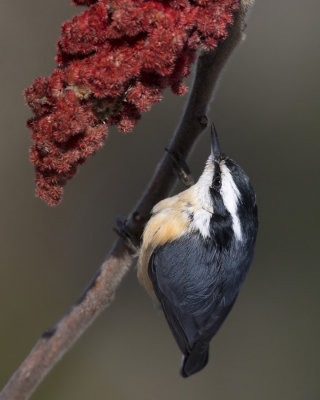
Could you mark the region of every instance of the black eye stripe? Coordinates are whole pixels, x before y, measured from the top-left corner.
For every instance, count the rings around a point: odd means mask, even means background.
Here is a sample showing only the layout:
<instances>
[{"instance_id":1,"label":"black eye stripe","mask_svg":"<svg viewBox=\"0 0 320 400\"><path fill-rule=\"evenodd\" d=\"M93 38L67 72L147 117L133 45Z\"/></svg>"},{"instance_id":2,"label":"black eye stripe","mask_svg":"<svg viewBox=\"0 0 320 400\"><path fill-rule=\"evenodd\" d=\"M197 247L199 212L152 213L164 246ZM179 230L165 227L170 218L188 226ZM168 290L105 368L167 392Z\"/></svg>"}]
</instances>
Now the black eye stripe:
<instances>
[{"instance_id":1,"label":"black eye stripe","mask_svg":"<svg viewBox=\"0 0 320 400\"><path fill-rule=\"evenodd\" d=\"M213 178L211 187L215 189L216 190L220 190L221 186L221 171L220 164L217 162L215 162L215 170Z\"/></svg>"},{"instance_id":2,"label":"black eye stripe","mask_svg":"<svg viewBox=\"0 0 320 400\"><path fill-rule=\"evenodd\" d=\"M215 165L215 169L214 178L217 174L218 175L220 176L221 174L221 170L219 162L216 161L214 164Z\"/></svg>"}]
</instances>

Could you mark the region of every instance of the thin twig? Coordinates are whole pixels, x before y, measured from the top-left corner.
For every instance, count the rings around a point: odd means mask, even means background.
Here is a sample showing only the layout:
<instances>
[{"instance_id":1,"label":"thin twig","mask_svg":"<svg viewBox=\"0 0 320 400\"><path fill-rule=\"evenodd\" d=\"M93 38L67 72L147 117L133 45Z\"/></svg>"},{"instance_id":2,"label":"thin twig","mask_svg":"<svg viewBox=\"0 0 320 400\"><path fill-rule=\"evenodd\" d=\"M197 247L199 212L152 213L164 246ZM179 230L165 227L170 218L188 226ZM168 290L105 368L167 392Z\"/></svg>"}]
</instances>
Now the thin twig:
<instances>
[{"instance_id":1,"label":"thin twig","mask_svg":"<svg viewBox=\"0 0 320 400\"><path fill-rule=\"evenodd\" d=\"M107 258L75 305L71 308L53 328L45 332L8 382L0 394L0 400L24 400L29 398L32 393L55 364L67 351L77 339L90 325L99 314L111 303L116 289L133 262L134 256L133 252L128 248L123 240L119 239L114 245ZM241 0L241 8L235 15L235 21L230 29L228 38L217 47L214 51L201 54L198 59L194 82L186 107L174 136L168 148L185 159L191 151L197 139L207 126L207 119L206 115L213 91L216 87L221 72L232 52L242 37L243 23L246 12L251 0ZM175 182L176 177L172 169L172 162L169 155L165 154L155 171L154 175L140 201L130 216L126 226L138 243L146 222L149 218L152 207L159 201L169 194Z\"/></svg>"}]
</instances>

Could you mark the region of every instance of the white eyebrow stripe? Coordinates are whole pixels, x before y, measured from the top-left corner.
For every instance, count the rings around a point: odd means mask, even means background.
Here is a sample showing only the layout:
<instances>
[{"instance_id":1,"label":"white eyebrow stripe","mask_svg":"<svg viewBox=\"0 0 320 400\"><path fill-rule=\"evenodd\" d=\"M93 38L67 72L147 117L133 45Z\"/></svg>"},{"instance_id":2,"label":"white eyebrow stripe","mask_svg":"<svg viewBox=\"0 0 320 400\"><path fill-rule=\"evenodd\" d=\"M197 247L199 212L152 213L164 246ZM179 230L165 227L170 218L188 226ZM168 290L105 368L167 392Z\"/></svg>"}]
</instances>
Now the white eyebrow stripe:
<instances>
[{"instance_id":1,"label":"white eyebrow stripe","mask_svg":"<svg viewBox=\"0 0 320 400\"><path fill-rule=\"evenodd\" d=\"M232 218L233 225L233 229L236 239L240 241L242 240L242 231L238 213L237 214L239 200L241 196L237 186L236 185L228 168L224 163L220 164L222 183L221 190L220 192L225 206Z\"/></svg>"}]
</instances>

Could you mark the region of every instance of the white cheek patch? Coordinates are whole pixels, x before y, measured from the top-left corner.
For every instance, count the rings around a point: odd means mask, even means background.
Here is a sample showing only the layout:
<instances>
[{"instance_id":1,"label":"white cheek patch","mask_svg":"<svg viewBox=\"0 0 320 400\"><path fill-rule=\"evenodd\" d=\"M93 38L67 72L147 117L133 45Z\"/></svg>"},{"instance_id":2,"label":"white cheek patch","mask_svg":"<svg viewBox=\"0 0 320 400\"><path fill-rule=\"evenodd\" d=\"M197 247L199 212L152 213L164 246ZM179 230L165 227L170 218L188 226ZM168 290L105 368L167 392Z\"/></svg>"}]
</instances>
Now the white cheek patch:
<instances>
[{"instance_id":1,"label":"white cheek patch","mask_svg":"<svg viewBox=\"0 0 320 400\"><path fill-rule=\"evenodd\" d=\"M220 166L221 172L222 184L220 192L225 206L232 218L233 224L233 229L236 239L240 241L242 240L242 233L241 226L237 211L240 197L240 193L235 183L229 170L225 164L221 162Z\"/></svg>"},{"instance_id":2,"label":"white cheek patch","mask_svg":"<svg viewBox=\"0 0 320 400\"><path fill-rule=\"evenodd\" d=\"M210 236L210 222L213 212L213 204L211 195L209 191L212 181L214 173L214 166L211 160L211 157L209 157L204 170L198 181L194 186L194 192L196 200L196 209L193 213L193 218L191 224L190 229L199 231L203 238L206 238Z\"/></svg>"},{"instance_id":3,"label":"white cheek patch","mask_svg":"<svg viewBox=\"0 0 320 400\"><path fill-rule=\"evenodd\" d=\"M195 211L193 215L193 219L191 224L192 230L198 230L203 237L204 238L206 238L210 236L210 220L212 216L212 214L207 211L203 209L202 209Z\"/></svg>"},{"instance_id":4,"label":"white cheek patch","mask_svg":"<svg viewBox=\"0 0 320 400\"><path fill-rule=\"evenodd\" d=\"M209 191L210 186L211 186L214 174L214 166L211 160L211 157L209 157L204 170L198 181L194 186L195 193L199 206L210 213L213 213L213 204L211 195Z\"/></svg>"}]
</instances>

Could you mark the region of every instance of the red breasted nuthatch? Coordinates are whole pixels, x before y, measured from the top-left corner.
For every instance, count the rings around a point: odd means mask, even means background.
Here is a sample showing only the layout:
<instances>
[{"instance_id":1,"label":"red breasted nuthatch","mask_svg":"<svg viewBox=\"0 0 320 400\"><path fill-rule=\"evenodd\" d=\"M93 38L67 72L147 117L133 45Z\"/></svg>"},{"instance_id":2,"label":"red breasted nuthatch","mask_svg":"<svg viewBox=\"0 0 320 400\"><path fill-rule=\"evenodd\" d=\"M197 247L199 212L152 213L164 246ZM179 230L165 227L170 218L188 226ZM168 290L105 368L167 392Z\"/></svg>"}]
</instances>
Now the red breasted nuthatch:
<instances>
[{"instance_id":1,"label":"red breasted nuthatch","mask_svg":"<svg viewBox=\"0 0 320 400\"><path fill-rule=\"evenodd\" d=\"M212 124L211 135L211 153L204 170L197 183L177 195L161 201L153 208L151 218L144 229L143 240L138 262L138 277L149 293L159 301L177 343L183 354L181 366L181 375L186 378L204 368L208 361L209 342L219 329L233 306L252 260L258 225L256 200L254 191L245 172L232 160L221 153L216 132Z\"/></svg>"}]
</instances>

